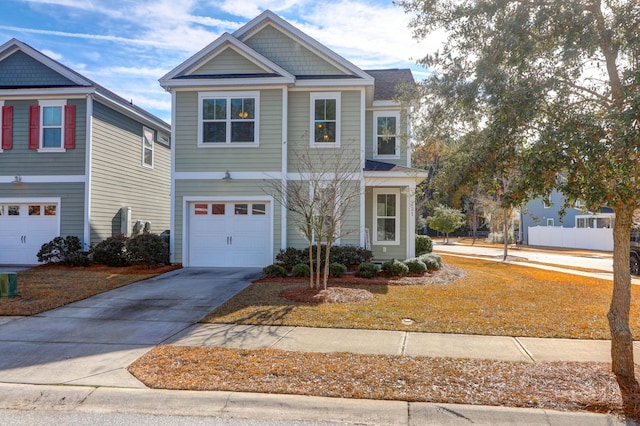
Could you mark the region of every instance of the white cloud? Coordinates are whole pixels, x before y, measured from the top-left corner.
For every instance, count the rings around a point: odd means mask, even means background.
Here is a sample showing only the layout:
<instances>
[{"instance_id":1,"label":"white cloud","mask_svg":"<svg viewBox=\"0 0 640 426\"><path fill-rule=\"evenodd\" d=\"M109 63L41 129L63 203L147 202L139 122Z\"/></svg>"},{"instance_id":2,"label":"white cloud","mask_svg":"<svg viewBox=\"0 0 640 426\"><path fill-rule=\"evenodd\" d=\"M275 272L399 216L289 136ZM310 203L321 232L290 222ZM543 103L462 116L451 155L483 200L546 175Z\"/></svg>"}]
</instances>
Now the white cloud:
<instances>
[{"instance_id":1,"label":"white cloud","mask_svg":"<svg viewBox=\"0 0 640 426\"><path fill-rule=\"evenodd\" d=\"M41 52L47 56L57 61L60 61L63 57L63 55L59 54L48 49L43 49Z\"/></svg>"}]
</instances>

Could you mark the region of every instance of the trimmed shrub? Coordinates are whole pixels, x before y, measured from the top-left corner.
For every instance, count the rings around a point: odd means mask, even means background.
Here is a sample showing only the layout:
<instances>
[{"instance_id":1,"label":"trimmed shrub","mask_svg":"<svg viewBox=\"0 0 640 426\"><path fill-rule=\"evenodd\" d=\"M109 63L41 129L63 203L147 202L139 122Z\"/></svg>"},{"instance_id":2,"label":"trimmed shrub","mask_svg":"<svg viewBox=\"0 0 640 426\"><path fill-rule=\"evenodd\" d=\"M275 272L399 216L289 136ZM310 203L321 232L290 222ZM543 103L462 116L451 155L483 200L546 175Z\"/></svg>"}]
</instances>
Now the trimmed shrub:
<instances>
[{"instance_id":1,"label":"trimmed shrub","mask_svg":"<svg viewBox=\"0 0 640 426\"><path fill-rule=\"evenodd\" d=\"M404 262L407 267L410 274L424 274L428 270L427 266L424 262L417 258L410 258L412 259L408 259Z\"/></svg>"},{"instance_id":2,"label":"trimmed shrub","mask_svg":"<svg viewBox=\"0 0 640 426\"><path fill-rule=\"evenodd\" d=\"M329 266L329 276L334 277L340 277L346 274L347 270L346 266L340 263L331 263Z\"/></svg>"},{"instance_id":3,"label":"trimmed shrub","mask_svg":"<svg viewBox=\"0 0 640 426\"><path fill-rule=\"evenodd\" d=\"M104 264L108 266L115 266L115 267L132 265L132 261L126 248L128 239L126 236L120 234L110 237L99 243L94 247L92 249L93 260L95 263Z\"/></svg>"},{"instance_id":4,"label":"trimmed shrub","mask_svg":"<svg viewBox=\"0 0 640 426\"><path fill-rule=\"evenodd\" d=\"M432 253L421 255L418 259L425 263L428 271L440 270L442 268L443 264L442 258L438 254Z\"/></svg>"},{"instance_id":5,"label":"trimmed shrub","mask_svg":"<svg viewBox=\"0 0 640 426\"><path fill-rule=\"evenodd\" d=\"M169 248L161 236L149 233L144 233L134 237L126 242L126 248L132 262L138 264L146 264L149 268L158 264L169 264Z\"/></svg>"},{"instance_id":6,"label":"trimmed shrub","mask_svg":"<svg viewBox=\"0 0 640 426\"><path fill-rule=\"evenodd\" d=\"M377 276L379 271L378 267L374 264L369 262L364 262L359 265L357 269L357 273L360 277L365 278L373 278Z\"/></svg>"},{"instance_id":7,"label":"trimmed shrub","mask_svg":"<svg viewBox=\"0 0 640 426\"><path fill-rule=\"evenodd\" d=\"M82 244L77 236L68 236L63 238L59 236L47 243L43 244L37 255L38 262L45 262L51 264L62 264L70 266L88 266L90 261L87 253L82 252Z\"/></svg>"},{"instance_id":8,"label":"trimmed shrub","mask_svg":"<svg viewBox=\"0 0 640 426\"><path fill-rule=\"evenodd\" d=\"M393 258L392 260L383 263L381 268L383 272L385 272L388 276L393 277L399 277L407 275L409 272L409 268L402 262Z\"/></svg>"},{"instance_id":9,"label":"trimmed shrub","mask_svg":"<svg viewBox=\"0 0 640 426\"><path fill-rule=\"evenodd\" d=\"M369 262L373 257L372 251L356 246L345 245L343 246L332 246L330 253L330 263L340 263L344 265L357 265L365 262ZM276 256L277 263L290 270L296 265L300 263L309 264L308 253L308 247L300 249L290 247L280 251ZM326 246L323 245L321 249L321 268L324 264ZM317 256L317 246L313 245L313 260L315 264Z\"/></svg>"},{"instance_id":10,"label":"trimmed shrub","mask_svg":"<svg viewBox=\"0 0 640 426\"><path fill-rule=\"evenodd\" d=\"M432 252L433 248L433 244L432 240L429 236L425 235L416 235L415 248L416 256L419 256L423 254Z\"/></svg>"},{"instance_id":11,"label":"trimmed shrub","mask_svg":"<svg viewBox=\"0 0 640 426\"><path fill-rule=\"evenodd\" d=\"M309 277L310 275L310 269L309 265L303 263L299 263L294 266L291 270L292 276L297 277Z\"/></svg>"},{"instance_id":12,"label":"trimmed shrub","mask_svg":"<svg viewBox=\"0 0 640 426\"><path fill-rule=\"evenodd\" d=\"M287 271L281 266L276 264L272 264L263 268L262 271L263 276L271 278L280 277L286 277L287 275Z\"/></svg>"}]
</instances>

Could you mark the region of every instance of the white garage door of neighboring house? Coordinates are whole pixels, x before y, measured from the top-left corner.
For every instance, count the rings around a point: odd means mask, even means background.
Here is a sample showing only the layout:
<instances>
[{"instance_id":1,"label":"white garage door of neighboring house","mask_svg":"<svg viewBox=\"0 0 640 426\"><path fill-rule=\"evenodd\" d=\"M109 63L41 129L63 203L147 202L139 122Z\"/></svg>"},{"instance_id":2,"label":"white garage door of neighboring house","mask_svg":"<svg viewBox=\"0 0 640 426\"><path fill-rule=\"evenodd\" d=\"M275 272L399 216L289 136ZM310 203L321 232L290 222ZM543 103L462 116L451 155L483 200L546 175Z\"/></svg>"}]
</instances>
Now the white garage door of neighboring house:
<instances>
[{"instance_id":1,"label":"white garage door of neighboring house","mask_svg":"<svg viewBox=\"0 0 640 426\"><path fill-rule=\"evenodd\" d=\"M188 266L238 266L261 267L272 263L271 221L269 203L262 201L254 202L234 202L193 202L189 204L188 257Z\"/></svg>"},{"instance_id":2,"label":"white garage door of neighboring house","mask_svg":"<svg viewBox=\"0 0 640 426\"><path fill-rule=\"evenodd\" d=\"M0 264L38 264L37 254L43 244L48 242L59 235L59 204L54 202L40 202L36 201L28 203L8 202L0 202Z\"/></svg>"}]
</instances>

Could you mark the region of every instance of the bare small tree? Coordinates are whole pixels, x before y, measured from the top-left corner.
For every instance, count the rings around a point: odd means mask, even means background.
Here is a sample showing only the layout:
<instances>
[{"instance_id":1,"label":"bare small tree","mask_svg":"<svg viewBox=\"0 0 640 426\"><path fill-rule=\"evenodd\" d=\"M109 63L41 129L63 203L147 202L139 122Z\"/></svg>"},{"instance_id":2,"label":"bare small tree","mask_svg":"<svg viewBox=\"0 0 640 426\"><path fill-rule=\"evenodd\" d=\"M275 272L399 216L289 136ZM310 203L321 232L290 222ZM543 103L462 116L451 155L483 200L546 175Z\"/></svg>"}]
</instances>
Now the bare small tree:
<instances>
[{"instance_id":1,"label":"bare small tree","mask_svg":"<svg viewBox=\"0 0 640 426\"><path fill-rule=\"evenodd\" d=\"M329 271L330 250L333 244L339 239L359 230L354 229L345 223L349 213L353 211L361 194L361 182L362 164L359 150L337 149L308 149L291 151L296 172L277 180L267 182L267 191L291 213L289 217L308 244L310 275L309 284L311 288L320 288L321 276L322 271L322 285L326 290ZM321 272L323 246L327 247L324 254L324 267ZM315 243L317 251L314 265L313 247Z\"/></svg>"}]
</instances>

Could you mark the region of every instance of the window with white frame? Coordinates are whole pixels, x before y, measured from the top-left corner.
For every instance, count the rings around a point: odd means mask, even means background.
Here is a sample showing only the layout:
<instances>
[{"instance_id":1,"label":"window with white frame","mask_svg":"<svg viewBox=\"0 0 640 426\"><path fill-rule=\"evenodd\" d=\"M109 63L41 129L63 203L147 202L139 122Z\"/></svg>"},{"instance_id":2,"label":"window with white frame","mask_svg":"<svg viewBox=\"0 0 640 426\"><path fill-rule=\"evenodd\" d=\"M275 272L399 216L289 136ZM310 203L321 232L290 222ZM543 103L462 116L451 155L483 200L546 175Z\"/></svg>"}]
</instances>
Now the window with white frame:
<instances>
[{"instance_id":1,"label":"window with white frame","mask_svg":"<svg viewBox=\"0 0 640 426\"><path fill-rule=\"evenodd\" d=\"M400 207L400 191L391 189L376 189L374 192L374 208L373 217L374 235L373 244L386 245L396 245L400 243Z\"/></svg>"},{"instance_id":2,"label":"window with white frame","mask_svg":"<svg viewBox=\"0 0 640 426\"><path fill-rule=\"evenodd\" d=\"M310 186L310 192L311 202L313 203L316 210L313 220L318 227L321 226L322 232L326 234L331 226L334 218L338 210L340 201L339 197L340 189L330 185L333 184L338 185L340 183L318 182L316 187ZM337 238L340 233L340 224L338 221L335 225L333 241L334 244L339 244L339 239ZM316 243L316 234L315 230L316 226L314 226L313 238L313 242Z\"/></svg>"},{"instance_id":3,"label":"window with white frame","mask_svg":"<svg viewBox=\"0 0 640 426\"><path fill-rule=\"evenodd\" d=\"M144 167L153 168L154 158L154 132L151 128L143 127L142 150L142 164Z\"/></svg>"},{"instance_id":4,"label":"window with white frame","mask_svg":"<svg viewBox=\"0 0 640 426\"><path fill-rule=\"evenodd\" d=\"M218 92L216 93L200 93L199 98L199 119L198 142L200 146L256 145L258 145L259 113L259 92Z\"/></svg>"},{"instance_id":5,"label":"window with white frame","mask_svg":"<svg viewBox=\"0 0 640 426\"><path fill-rule=\"evenodd\" d=\"M67 102L56 100L44 100L39 102L41 112L40 115L40 144L39 149L44 150L64 150L64 108Z\"/></svg>"},{"instance_id":6,"label":"window with white frame","mask_svg":"<svg viewBox=\"0 0 640 426\"><path fill-rule=\"evenodd\" d=\"M398 158L400 150L398 144L399 140L398 133L400 122L400 114L397 112L381 112L374 112L374 140L375 144L374 149L374 157L381 158Z\"/></svg>"},{"instance_id":7,"label":"window with white frame","mask_svg":"<svg viewBox=\"0 0 640 426\"><path fill-rule=\"evenodd\" d=\"M312 93L310 97L311 102L310 106L311 114L310 132L311 140L311 146L316 147L334 147L340 145L340 129L341 125L340 121L341 101L341 97L339 92L324 92L320 93Z\"/></svg>"},{"instance_id":8,"label":"window with white frame","mask_svg":"<svg viewBox=\"0 0 640 426\"><path fill-rule=\"evenodd\" d=\"M547 218L546 221L546 226L549 227L553 227L554 225L554 219L552 218Z\"/></svg>"}]
</instances>

